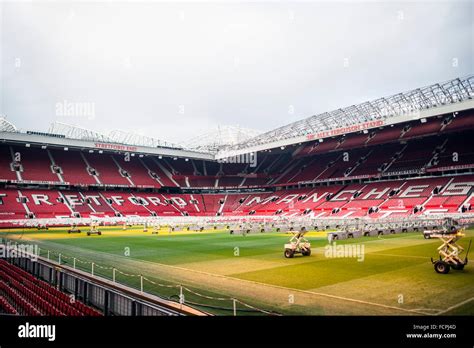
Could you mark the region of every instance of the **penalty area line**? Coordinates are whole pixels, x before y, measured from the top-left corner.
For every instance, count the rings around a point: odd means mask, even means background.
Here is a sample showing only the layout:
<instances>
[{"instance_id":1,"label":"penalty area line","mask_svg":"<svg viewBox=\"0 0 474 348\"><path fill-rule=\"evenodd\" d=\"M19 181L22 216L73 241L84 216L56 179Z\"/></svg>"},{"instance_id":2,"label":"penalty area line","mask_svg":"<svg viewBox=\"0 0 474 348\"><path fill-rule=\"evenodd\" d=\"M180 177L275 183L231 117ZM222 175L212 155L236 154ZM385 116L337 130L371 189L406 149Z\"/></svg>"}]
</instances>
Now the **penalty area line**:
<instances>
[{"instance_id":1,"label":"penalty area line","mask_svg":"<svg viewBox=\"0 0 474 348\"><path fill-rule=\"evenodd\" d=\"M127 260L127 262L142 263L164 268L180 270L186 272L205 275L211 277L225 279L230 281L246 283L252 284L268 288L276 288L281 290L297 292L324 297L350 302L373 306L388 309L409 313L413 313L423 315L434 315L432 314L413 309L408 309L362 300L355 299L346 297L311 291L307 290L298 289L254 281L203 271L172 265L165 264L146 260L132 259L125 256L112 254L105 252L95 250L93 254L102 254L108 259L116 257L123 260ZM90 252L88 249L80 248L86 252ZM49 243L58 245L58 243L48 242Z\"/></svg>"},{"instance_id":2,"label":"penalty area line","mask_svg":"<svg viewBox=\"0 0 474 348\"><path fill-rule=\"evenodd\" d=\"M270 284L244 279L218 274L206 272L205 271L195 270L178 266L170 265L144 260L135 260L133 261L148 263L154 265L183 271L192 273L196 273L206 275L211 277L215 277L225 279L232 281L243 282L254 284L263 287L277 288L282 290L302 293L335 299L339 300L384 308L388 309L392 309L397 311L401 311L409 313L414 313L424 315L433 315L433 314L414 309L408 309L362 300L345 297L323 293L306 290L298 289Z\"/></svg>"},{"instance_id":3,"label":"penalty area line","mask_svg":"<svg viewBox=\"0 0 474 348\"><path fill-rule=\"evenodd\" d=\"M430 261L429 260L429 258L423 256L407 255L390 254L374 252L369 252L366 254L370 255L385 256L403 258L416 258L426 260Z\"/></svg>"},{"instance_id":4,"label":"penalty area line","mask_svg":"<svg viewBox=\"0 0 474 348\"><path fill-rule=\"evenodd\" d=\"M462 306L474 300L474 297L472 297L468 299L450 307L435 314L437 316L444 314L452 310Z\"/></svg>"}]
</instances>

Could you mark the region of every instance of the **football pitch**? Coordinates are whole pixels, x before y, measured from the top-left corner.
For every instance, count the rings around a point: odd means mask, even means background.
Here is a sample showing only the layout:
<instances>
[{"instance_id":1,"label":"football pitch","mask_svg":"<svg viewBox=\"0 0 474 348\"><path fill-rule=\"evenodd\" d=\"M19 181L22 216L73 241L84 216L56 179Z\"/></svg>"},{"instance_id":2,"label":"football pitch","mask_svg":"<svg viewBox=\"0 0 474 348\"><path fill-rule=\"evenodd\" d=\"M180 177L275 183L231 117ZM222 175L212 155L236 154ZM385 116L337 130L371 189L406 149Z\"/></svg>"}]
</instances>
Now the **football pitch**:
<instances>
[{"instance_id":1,"label":"football pitch","mask_svg":"<svg viewBox=\"0 0 474 348\"><path fill-rule=\"evenodd\" d=\"M104 227L101 236L87 236L85 227L80 234L67 234L66 229L1 231L0 236L24 243L34 243L40 247L40 255L57 261L61 253L61 263L81 269L109 279L115 274L115 281L138 288L143 285L143 290L177 302L182 291L185 303L210 313L220 315L233 315L233 305L236 304L237 315L256 315L268 312L287 315L474 315L474 265L469 263L463 271L452 270L449 274L436 274L429 258L437 258L437 247L441 245L438 239L425 240L420 232L336 241L330 249L325 232L310 232L306 235L312 246L312 256L298 255L291 259L283 257L283 247L292 235L284 233L265 233L241 235L231 235L228 231L170 232L161 229L158 234L143 232L143 228ZM466 249L474 234L472 229L458 243ZM468 255L471 260L474 253L472 249Z\"/></svg>"}]
</instances>

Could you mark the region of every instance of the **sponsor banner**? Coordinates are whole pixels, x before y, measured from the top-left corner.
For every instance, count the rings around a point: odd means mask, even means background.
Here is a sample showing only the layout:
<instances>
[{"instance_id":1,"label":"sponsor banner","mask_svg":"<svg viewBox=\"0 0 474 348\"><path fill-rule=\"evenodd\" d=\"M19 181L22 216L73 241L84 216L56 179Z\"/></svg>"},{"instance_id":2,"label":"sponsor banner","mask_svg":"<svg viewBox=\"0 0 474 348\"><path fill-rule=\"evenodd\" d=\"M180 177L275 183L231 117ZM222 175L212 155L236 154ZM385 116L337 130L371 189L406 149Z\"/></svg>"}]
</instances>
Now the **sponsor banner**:
<instances>
[{"instance_id":1,"label":"sponsor banner","mask_svg":"<svg viewBox=\"0 0 474 348\"><path fill-rule=\"evenodd\" d=\"M382 176L387 176L398 175L417 174L421 174L425 173L425 170L423 169L413 169L411 170L405 170L388 172L382 173L381 177Z\"/></svg>"},{"instance_id":2,"label":"sponsor banner","mask_svg":"<svg viewBox=\"0 0 474 348\"><path fill-rule=\"evenodd\" d=\"M225 177L244 178L257 178L266 177L269 175L262 173L257 173L259 174L253 173L247 174L243 173L239 173L237 174L228 174L224 176L216 176L192 175L183 175L181 174L177 175L173 175L173 178L178 179L183 179L187 178L192 180L193 179L213 179Z\"/></svg>"},{"instance_id":3,"label":"sponsor banner","mask_svg":"<svg viewBox=\"0 0 474 348\"><path fill-rule=\"evenodd\" d=\"M226 190L237 189L243 189L260 188L261 186L256 185L253 185L249 186L221 186L213 187L215 186L209 187L201 187L203 186L195 187L184 187L180 188L184 191L187 190L211 190L222 189Z\"/></svg>"},{"instance_id":4,"label":"sponsor banner","mask_svg":"<svg viewBox=\"0 0 474 348\"><path fill-rule=\"evenodd\" d=\"M210 187L183 187L180 189L185 190L194 190L199 189L210 190L218 188L219 187L215 187L214 186Z\"/></svg>"},{"instance_id":5,"label":"sponsor banner","mask_svg":"<svg viewBox=\"0 0 474 348\"><path fill-rule=\"evenodd\" d=\"M249 174L239 173L238 172L237 177L248 178L255 178L266 177L267 175L268 174L260 173L251 173Z\"/></svg>"},{"instance_id":6,"label":"sponsor banner","mask_svg":"<svg viewBox=\"0 0 474 348\"><path fill-rule=\"evenodd\" d=\"M474 164L467 164L463 165L447 166L442 167L432 168L425 170L428 172L444 171L449 170L454 170L465 169L474 168Z\"/></svg>"},{"instance_id":7,"label":"sponsor banner","mask_svg":"<svg viewBox=\"0 0 474 348\"><path fill-rule=\"evenodd\" d=\"M311 140L330 137L364 130L366 129L378 127L382 126L386 123L382 120L378 120L374 121L370 121L359 124L343 127L321 132L310 134L306 136L307 140Z\"/></svg>"},{"instance_id":8,"label":"sponsor banner","mask_svg":"<svg viewBox=\"0 0 474 348\"><path fill-rule=\"evenodd\" d=\"M139 149L135 146L123 145L118 144L102 143L94 143L95 148L99 149L114 150L131 152L135 152Z\"/></svg>"},{"instance_id":9,"label":"sponsor banner","mask_svg":"<svg viewBox=\"0 0 474 348\"><path fill-rule=\"evenodd\" d=\"M28 180L10 180L11 183L25 184L39 184L58 185L70 185L70 183L68 182L49 181L44 181Z\"/></svg>"},{"instance_id":10,"label":"sponsor banner","mask_svg":"<svg viewBox=\"0 0 474 348\"><path fill-rule=\"evenodd\" d=\"M359 176L341 177L335 178L319 179L321 180L305 181L297 182L297 184L307 184L323 182L330 182L346 180L366 179L367 178L375 177L375 175L357 175ZM283 184L286 185L290 185L288 184Z\"/></svg>"},{"instance_id":11,"label":"sponsor banner","mask_svg":"<svg viewBox=\"0 0 474 348\"><path fill-rule=\"evenodd\" d=\"M141 187L139 186L126 185L120 184L91 184L86 186L97 187L119 187L123 188L136 187ZM155 186L144 186L146 187L152 188Z\"/></svg>"}]
</instances>

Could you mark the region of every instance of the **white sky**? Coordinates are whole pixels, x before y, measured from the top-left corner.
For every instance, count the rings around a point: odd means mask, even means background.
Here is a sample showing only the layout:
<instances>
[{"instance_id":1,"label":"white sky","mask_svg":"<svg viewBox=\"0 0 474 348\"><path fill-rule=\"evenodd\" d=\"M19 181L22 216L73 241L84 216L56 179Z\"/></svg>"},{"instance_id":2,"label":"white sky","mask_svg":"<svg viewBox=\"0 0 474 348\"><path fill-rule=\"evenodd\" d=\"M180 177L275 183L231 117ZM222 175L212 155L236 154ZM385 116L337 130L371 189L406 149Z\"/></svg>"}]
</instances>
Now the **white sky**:
<instances>
[{"instance_id":1,"label":"white sky","mask_svg":"<svg viewBox=\"0 0 474 348\"><path fill-rule=\"evenodd\" d=\"M322 112L469 74L474 72L474 7L472 1L294 2L217 3L109 2L74 2L65 4L57 2L0 2L1 19L0 28L1 59L0 112L19 128L46 131L54 120L105 132L114 129L123 129L180 143L217 125L235 125L265 131ZM57 113L57 104L66 102L93 105L94 115L63 116Z\"/></svg>"}]
</instances>

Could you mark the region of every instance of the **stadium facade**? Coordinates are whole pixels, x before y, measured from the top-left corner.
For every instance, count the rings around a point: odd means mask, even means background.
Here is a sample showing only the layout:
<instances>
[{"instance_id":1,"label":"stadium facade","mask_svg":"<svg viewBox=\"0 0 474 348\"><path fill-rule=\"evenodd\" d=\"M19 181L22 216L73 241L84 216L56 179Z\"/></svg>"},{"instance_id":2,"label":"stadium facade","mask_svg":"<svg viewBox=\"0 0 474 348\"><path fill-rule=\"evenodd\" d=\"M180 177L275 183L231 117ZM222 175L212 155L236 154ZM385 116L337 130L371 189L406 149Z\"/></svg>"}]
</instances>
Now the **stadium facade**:
<instances>
[{"instance_id":1,"label":"stadium facade","mask_svg":"<svg viewBox=\"0 0 474 348\"><path fill-rule=\"evenodd\" d=\"M471 214L474 201L474 76L469 76L317 115L254 137L242 143L209 151L165 143L156 139L115 131L106 135L85 129L57 123L53 124L47 133L35 131L20 132L7 120L1 119L0 146L0 220L3 227L45 222L51 224L88 223L91 218L105 221L144 217L178 217L187 216L256 217L361 218L412 217L437 214Z\"/></svg>"}]
</instances>

